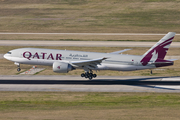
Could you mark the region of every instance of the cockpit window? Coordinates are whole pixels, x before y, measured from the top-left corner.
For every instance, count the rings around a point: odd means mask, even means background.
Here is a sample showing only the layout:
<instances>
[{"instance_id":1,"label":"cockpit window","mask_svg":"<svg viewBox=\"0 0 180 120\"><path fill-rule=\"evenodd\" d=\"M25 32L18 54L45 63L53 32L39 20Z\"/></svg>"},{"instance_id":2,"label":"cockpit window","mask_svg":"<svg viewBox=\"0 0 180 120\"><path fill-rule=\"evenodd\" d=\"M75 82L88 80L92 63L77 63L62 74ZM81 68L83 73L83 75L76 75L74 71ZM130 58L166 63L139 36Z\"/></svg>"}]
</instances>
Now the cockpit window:
<instances>
[{"instance_id":1,"label":"cockpit window","mask_svg":"<svg viewBox=\"0 0 180 120\"><path fill-rule=\"evenodd\" d=\"M7 52L7 54L11 54L11 52Z\"/></svg>"}]
</instances>

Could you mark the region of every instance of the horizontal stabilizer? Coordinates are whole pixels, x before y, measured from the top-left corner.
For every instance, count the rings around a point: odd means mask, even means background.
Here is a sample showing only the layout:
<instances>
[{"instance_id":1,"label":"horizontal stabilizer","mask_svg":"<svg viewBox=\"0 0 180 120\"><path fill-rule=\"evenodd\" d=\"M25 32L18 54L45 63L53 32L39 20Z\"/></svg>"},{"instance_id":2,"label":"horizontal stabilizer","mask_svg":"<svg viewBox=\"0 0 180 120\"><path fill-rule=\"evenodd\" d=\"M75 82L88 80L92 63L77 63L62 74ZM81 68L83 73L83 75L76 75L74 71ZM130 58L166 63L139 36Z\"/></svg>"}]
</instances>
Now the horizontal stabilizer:
<instances>
[{"instance_id":1,"label":"horizontal stabilizer","mask_svg":"<svg viewBox=\"0 0 180 120\"><path fill-rule=\"evenodd\" d=\"M149 62L149 64L154 64L154 65L158 64L162 64L171 63L173 62L171 61L167 62Z\"/></svg>"},{"instance_id":2,"label":"horizontal stabilizer","mask_svg":"<svg viewBox=\"0 0 180 120\"><path fill-rule=\"evenodd\" d=\"M174 64L174 62L169 60L163 60L159 59L155 62L148 62L148 64L153 65L157 66L155 67L160 67L172 65Z\"/></svg>"},{"instance_id":3,"label":"horizontal stabilizer","mask_svg":"<svg viewBox=\"0 0 180 120\"><path fill-rule=\"evenodd\" d=\"M168 59L168 61L174 61L179 59Z\"/></svg>"}]
</instances>

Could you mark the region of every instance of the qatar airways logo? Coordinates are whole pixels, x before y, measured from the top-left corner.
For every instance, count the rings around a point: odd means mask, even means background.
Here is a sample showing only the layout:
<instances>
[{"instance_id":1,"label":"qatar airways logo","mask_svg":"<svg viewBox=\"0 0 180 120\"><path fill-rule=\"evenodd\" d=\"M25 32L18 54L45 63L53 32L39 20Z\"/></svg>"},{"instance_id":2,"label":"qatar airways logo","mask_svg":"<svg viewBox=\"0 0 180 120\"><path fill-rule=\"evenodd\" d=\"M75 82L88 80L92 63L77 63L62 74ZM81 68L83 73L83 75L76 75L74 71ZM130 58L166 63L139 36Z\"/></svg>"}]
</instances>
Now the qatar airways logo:
<instances>
[{"instance_id":1,"label":"qatar airways logo","mask_svg":"<svg viewBox=\"0 0 180 120\"><path fill-rule=\"evenodd\" d=\"M60 66L56 67L59 69L60 69Z\"/></svg>"},{"instance_id":2,"label":"qatar airways logo","mask_svg":"<svg viewBox=\"0 0 180 120\"><path fill-rule=\"evenodd\" d=\"M61 60L61 58L62 54L57 54L53 55L52 53L47 54L49 53L40 52L42 53L35 52L37 53L33 54L31 52L27 51L23 53L23 57L29 60L36 58L37 59L41 59L54 60Z\"/></svg>"}]
</instances>

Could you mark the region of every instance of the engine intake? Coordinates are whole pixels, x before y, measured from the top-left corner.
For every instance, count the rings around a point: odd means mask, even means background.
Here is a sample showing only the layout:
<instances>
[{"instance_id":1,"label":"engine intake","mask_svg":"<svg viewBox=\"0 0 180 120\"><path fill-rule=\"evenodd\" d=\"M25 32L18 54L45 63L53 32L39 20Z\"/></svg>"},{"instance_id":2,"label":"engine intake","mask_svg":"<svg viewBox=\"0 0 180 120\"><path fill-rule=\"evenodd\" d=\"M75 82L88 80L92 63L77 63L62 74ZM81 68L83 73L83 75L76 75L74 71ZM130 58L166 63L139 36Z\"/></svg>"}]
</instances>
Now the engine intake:
<instances>
[{"instance_id":1,"label":"engine intake","mask_svg":"<svg viewBox=\"0 0 180 120\"><path fill-rule=\"evenodd\" d=\"M68 63L62 62L54 62L53 65L53 71L59 73L68 73L70 71L75 69L73 66Z\"/></svg>"}]
</instances>

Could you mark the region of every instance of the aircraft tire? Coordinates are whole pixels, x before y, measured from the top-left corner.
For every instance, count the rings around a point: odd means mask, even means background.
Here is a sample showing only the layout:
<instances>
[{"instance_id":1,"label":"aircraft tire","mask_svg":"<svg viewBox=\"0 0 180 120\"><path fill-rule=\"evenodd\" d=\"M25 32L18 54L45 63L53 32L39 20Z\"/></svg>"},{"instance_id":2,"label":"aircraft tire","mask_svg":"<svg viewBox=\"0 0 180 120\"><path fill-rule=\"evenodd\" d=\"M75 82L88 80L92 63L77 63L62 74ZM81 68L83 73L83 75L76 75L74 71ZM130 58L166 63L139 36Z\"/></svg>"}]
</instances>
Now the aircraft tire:
<instances>
[{"instance_id":1,"label":"aircraft tire","mask_svg":"<svg viewBox=\"0 0 180 120\"><path fill-rule=\"evenodd\" d=\"M95 74L93 74L94 79L96 77L98 76Z\"/></svg>"},{"instance_id":2,"label":"aircraft tire","mask_svg":"<svg viewBox=\"0 0 180 120\"><path fill-rule=\"evenodd\" d=\"M88 78L88 76L89 75L85 74L85 78Z\"/></svg>"},{"instance_id":3,"label":"aircraft tire","mask_svg":"<svg viewBox=\"0 0 180 120\"><path fill-rule=\"evenodd\" d=\"M92 80L92 76L89 76L89 80Z\"/></svg>"},{"instance_id":4,"label":"aircraft tire","mask_svg":"<svg viewBox=\"0 0 180 120\"><path fill-rule=\"evenodd\" d=\"M22 70L19 68L17 68L17 71L20 72Z\"/></svg>"},{"instance_id":5,"label":"aircraft tire","mask_svg":"<svg viewBox=\"0 0 180 120\"><path fill-rule=\"evenodd\" d=\"M85 74L83 73L82 72L81 77L85 77Z\"/></svg>"}]
</instances>

